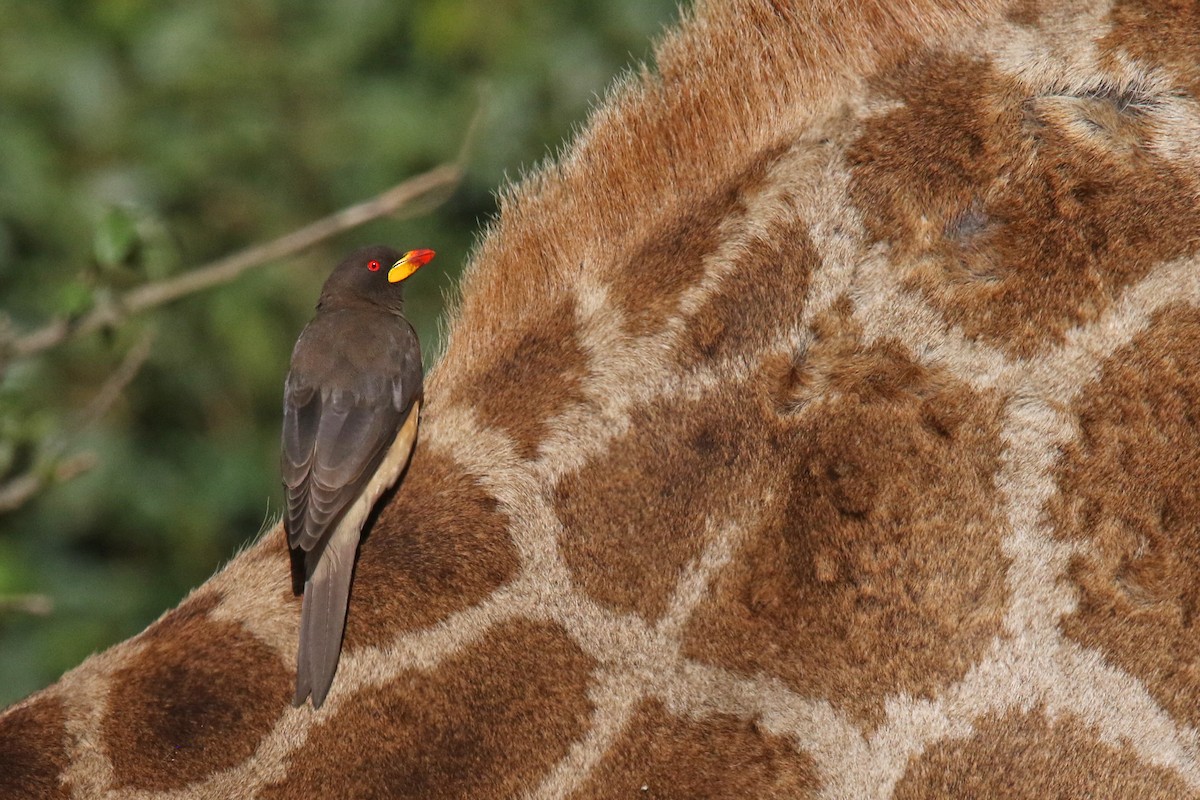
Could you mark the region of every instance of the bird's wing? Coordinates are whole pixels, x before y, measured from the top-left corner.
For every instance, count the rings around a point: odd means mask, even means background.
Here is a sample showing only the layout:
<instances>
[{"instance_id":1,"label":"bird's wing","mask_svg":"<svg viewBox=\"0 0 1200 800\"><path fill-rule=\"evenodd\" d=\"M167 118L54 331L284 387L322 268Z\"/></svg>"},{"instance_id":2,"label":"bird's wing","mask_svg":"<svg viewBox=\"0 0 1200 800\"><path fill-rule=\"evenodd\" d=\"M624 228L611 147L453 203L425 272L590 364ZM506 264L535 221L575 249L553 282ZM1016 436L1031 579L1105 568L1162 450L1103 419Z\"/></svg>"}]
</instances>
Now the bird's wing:
<instances>
[{"instance_id":1,"label":"bird's wing","mask_svg":"<svg viewBox=\"0 0 1200 800\"><path fill-rule=\"evenodd\" d=\"M339 659L355 558L361 525L381 494L394 483L408 462L416 437L420 400L414 400L404 423L366 486L333 528L326 543L318 553L306 554L306 561L315 561L309 567L304 588L297 660L296 691L292 705L300 706L310 694L314 709L321 706L332 684Z\"/></svg>"},{"instance_id":2,"label":"bird's wing","mask_svg":"<svg viewBox=\"0 0 1200 800\"><path fill-rule=\"evenodd\" d=\"M343 352L356 344L354 334L342 329L333 338L319 326L310 326L299 339L285 386L281 466L287 497L286 523L289 546L309 552L318 551L345 510L363 489L386 452L421 386L420 357L414 334L406 324L400 333L377 328L372 331L371 354Z\"/></svg>"}]
</instances>

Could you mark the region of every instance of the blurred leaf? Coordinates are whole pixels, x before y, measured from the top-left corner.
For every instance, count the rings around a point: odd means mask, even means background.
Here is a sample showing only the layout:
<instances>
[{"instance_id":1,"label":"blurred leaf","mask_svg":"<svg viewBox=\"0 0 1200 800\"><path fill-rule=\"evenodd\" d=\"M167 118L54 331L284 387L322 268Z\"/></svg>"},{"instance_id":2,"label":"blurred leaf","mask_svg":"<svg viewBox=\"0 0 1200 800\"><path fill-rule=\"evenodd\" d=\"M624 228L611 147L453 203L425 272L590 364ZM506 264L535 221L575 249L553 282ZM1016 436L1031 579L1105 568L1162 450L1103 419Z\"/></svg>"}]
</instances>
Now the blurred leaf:
<instances>
[{"instance_id":1,"label":"blurred leaf","mask_svg":"<svg viewBox=\"0 0 1200 800\"><path fill-rule=\"evenodd\" d=\"M92 308L94 304L93 288L81 280L74 280L59 286L58 291L58 299L56 305L58 314L70 318L78 317Z\"/></svg>"},{"instance_id":2,"label":"blurred leaf","mask_svg":"<svg viewBox=\"0 0 1200 800\"><path fill-rule=\"evenodd\" d=\"M138 236L136 222L132 215L124 209L114 208L109 210L98 226L95 235L93 248L96 259L102 266L113 266L127 263L133 254L138 244Z\"/></svg>"}]
</instances>

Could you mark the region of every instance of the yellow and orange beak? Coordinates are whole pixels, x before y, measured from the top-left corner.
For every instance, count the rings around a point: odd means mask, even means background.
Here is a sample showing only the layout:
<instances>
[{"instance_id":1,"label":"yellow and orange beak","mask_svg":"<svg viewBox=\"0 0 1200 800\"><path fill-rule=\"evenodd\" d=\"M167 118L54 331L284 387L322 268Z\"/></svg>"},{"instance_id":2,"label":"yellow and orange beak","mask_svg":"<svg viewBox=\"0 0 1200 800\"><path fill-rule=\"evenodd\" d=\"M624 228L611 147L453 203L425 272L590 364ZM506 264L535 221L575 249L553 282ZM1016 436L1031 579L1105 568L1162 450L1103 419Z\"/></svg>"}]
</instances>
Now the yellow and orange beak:
<instances>
[{"instance_id":1,"label":"yellow and orange beak","mask_svg":"<svg viewBox=\"0 0 1200 800\"><path fill-rule=\"evenodd\" d=\"M390 267L387 277L389 283L395 283L400 282L408 278L422 266L430 261L435 255L434 250L424 249L407 251L401 259Z\"/></svg>"}]
</instances>

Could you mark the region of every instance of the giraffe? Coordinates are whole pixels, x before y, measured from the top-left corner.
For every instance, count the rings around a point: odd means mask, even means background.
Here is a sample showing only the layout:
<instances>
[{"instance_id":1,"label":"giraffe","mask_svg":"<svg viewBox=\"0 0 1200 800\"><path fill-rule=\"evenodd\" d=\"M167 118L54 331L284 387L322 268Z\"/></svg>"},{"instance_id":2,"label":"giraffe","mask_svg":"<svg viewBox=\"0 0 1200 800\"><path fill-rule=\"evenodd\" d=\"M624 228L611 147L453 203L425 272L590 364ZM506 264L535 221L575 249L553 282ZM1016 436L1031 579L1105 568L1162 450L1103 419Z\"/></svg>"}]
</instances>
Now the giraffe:
<instances>
[{"instance_id":1,"label":"giraffe","mask_svg":"<svg viewBox=\"0 0 1200 800\"><path fill-rule=\"evenodd\" d=\"M701 3L656 49L656 66L622 79L560 161L509 190L464 279L445 353L428 380L422 433L402 488L388 497L360 551L341 668L321 711L289 704L299 611L278 526L141 634L98 655L0 717L0 797L206 798L210 797L645 798L1200 797L1200 627L1196 627L1200 449L1200 160L1200 6L1175 0L856 0L713 0Z\"/></svg>"}]
</instances>

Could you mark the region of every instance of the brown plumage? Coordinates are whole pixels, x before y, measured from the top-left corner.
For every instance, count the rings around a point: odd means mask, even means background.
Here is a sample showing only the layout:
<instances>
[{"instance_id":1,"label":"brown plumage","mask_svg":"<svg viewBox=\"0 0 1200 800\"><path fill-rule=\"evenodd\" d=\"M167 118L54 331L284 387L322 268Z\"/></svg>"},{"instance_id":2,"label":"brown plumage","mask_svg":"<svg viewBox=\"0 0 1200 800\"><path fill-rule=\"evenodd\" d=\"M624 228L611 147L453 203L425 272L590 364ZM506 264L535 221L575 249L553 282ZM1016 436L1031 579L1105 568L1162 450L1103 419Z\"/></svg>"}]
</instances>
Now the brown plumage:
<instances>
[{"instance_id":1,"label":"brown plumage","mask_svg":"<svg viewBox=\"0 0 1200 800\"><path fill-rule=\"evenodd\" d=\"M401 253L385 246L361 248L341 262L324 284L315 316L298 338L285 384L281 469L286 492L285 524L290 548L303 554L304 584L294 704L299 706L311 694L314 708L321 705L331 685L339 657L356 551L363 524L379 496L395 483L407 462L415 439L423 380L420 349L416 334L403 315L402 281L433 256L432 251Z\"/></svg>"}]
</instances>

